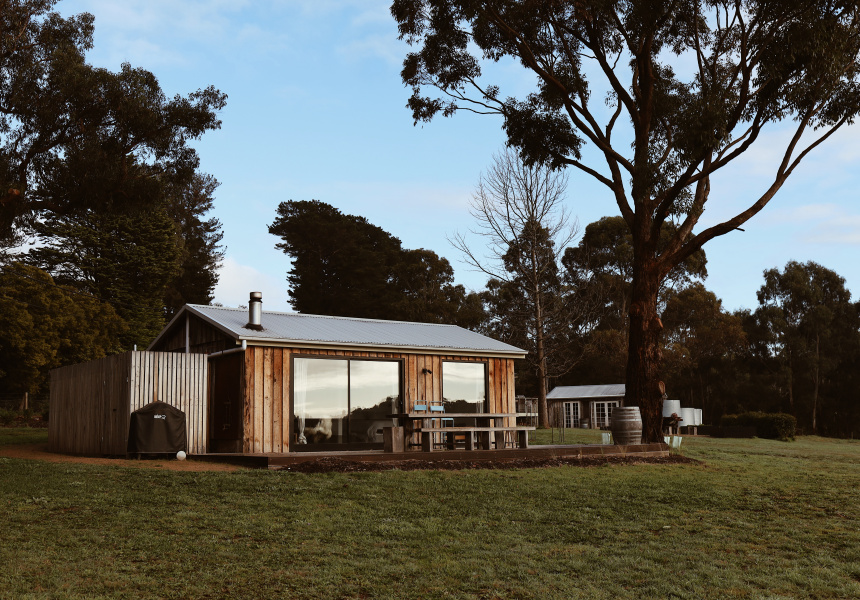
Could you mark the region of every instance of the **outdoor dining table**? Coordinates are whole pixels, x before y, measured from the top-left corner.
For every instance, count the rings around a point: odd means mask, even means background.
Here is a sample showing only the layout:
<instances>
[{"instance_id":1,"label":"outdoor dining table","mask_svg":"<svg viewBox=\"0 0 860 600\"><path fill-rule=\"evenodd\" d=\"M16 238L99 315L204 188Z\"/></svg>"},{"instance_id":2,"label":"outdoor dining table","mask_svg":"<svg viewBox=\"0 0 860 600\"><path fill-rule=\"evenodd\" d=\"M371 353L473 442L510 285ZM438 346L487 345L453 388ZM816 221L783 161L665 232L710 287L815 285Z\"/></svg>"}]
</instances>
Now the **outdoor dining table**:
<instances>
[{"instance_id":1,"label":"outdoor dining table","mask_svg":"<svg viewBox=\"0 0 860 600\"><path fill-rule=\"evenodd\" d=\"M400 420L403 424L404 441L410 439L413 433L422 433L422 451L432 451L433 447L430 435L434 433L464 434L466 439L466 450L474 449L474 433L481 433L479 446L489 450L491 433L496 435L497 448L504 441L504 433L510 431L524 434L535 427L504 426L499 422L503 419L510 418L516 418L517 413L471 413L427 412L422 411L390 414L386 417ZM475 426L465 426L433 427L433 420L444 419L475 419ZM527 435L521 435L519 442L520 447L527 447ZM454 435L448 437L448 449L454 449ZM416 426L420 421L420 426Z\"/></svg>"}]
</instances>

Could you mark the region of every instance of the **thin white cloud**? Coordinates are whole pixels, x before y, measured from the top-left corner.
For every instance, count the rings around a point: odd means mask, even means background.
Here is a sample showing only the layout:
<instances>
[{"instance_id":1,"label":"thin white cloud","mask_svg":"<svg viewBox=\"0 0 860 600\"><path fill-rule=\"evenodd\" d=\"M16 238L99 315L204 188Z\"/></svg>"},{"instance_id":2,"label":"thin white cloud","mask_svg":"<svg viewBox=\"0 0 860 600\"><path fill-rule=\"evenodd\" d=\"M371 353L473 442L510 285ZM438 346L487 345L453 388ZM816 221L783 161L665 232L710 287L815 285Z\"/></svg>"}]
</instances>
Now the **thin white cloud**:
<instances>
[{"instance_id":1,"label":"thin white cloud","mask_svg":"<svg viewBox=\"0 0 860 600\"><path fill-rule=\"evenodd\" d=\"M386 33L370 35L343 45L339 46L337 50L339 55L348 60L353 61L371 58L379 58L391 65L399 67L402 63L403 58L406 54L406 44L398 39L393 35Z\"/></svg>"},{"instance_id":2,"label":"thin white cloud","mask_svg":"<svg viewBox=\"0 0 860 600\"><path fill-rule=\"evenodd\" d=\"M247 306L250 292L259 290L263 295L264 308L268 310L283 311L290 311L286 289L286 283L249 265L240 264L237 260L229 256L225 258L219 273L219 281L214 291L215 301L229 307Z\"/></svg>"},{"instance_id":3,"label":"thin white cloud","mask_svg":"<svg viewBox=\"0 0 860 600\"><path fill-rule=\"evenodd\" d=\"M390 2L384 0L372 5L369 1L356 5L362 9L351 21L352 26L363 27L367 25L383 25L394 30L394 20L391 15L390 8Z\"/></svg>"},{"instance_id":4,"label":"thin white cloud","mask_svg":"<svg viewBox=\"0 0 860 600\"><path fill-rule=\"evenodd\" d=\"M816 225L805 239L807 242L832 245L846 245L855 246L860 245L860 215L847 215L843 214Z\"/></svg>"},{"instance_id":5,"label":"thin white cloud","mask_svg":"<svg viewBox=\"0 0 860 600\"><path fill-rule=\"evenodd\" d=\"M782 224L793 223L800 224L809 223L826 219L831 219L842 214L842 211L839 206L833 203L815 203L787 208L778 208L762 216L759 221L763 224Z\"/></svg>"},{"instance_id":6,"label":"thin white cloud","mask_svg":"<svg viewBox=\"0 0 860 600\"><path fill-rule=\"evenodd\" d=\"M287 6L291 9L296 10L303 16L308 17L324 16L349 10L359 10L359 23L364 15L364 19L377 20L380 12L385 11L387 15L391 0L287 0L286 2L274 3Z\"/></svg>"}]
</instances>

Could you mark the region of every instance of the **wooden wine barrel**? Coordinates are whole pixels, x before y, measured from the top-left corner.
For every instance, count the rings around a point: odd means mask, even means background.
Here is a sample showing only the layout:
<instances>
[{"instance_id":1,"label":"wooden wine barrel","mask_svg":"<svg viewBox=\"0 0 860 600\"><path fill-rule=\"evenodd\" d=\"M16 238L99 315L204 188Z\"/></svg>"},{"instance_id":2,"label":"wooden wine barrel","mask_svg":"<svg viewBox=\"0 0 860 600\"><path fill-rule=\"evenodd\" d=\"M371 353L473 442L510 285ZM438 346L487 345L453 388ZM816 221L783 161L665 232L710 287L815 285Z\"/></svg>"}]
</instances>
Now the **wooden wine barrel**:
<instances>
[{"instance_id":1,"label":"wooden wine barrel","mask_svg":"<svg viewBox=\"0 0 860 600\"><path fill-rule=\"evenodd\" d=\"M642 431L642 424L640 412L638 407L616 407L612 409L610 427L613 439L615 445L637 445L641 443Z\"/></svg>"}]
</instances>

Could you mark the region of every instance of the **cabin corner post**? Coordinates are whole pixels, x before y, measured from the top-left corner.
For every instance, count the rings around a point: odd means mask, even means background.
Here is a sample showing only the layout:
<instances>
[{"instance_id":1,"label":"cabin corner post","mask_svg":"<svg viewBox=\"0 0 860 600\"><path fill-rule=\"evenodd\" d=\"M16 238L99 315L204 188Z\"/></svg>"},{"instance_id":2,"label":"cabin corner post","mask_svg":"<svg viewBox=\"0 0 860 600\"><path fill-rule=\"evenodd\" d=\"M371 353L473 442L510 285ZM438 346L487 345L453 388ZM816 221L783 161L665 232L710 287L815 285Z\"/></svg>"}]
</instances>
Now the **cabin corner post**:
<instances>
[{"instance_id":1,"label":"cabin corner post","mask_svg":"<svg viewBox=\"0 0 860 600\"><path fill-rule=\"evenodd\" d=\"M242 395L243 406L242 433L242 453L253 453L253 439L252 435L253 419L254 373L254 351L253 346L248 346L244 354L243 392Z\"/></svg>"}]
</instances>

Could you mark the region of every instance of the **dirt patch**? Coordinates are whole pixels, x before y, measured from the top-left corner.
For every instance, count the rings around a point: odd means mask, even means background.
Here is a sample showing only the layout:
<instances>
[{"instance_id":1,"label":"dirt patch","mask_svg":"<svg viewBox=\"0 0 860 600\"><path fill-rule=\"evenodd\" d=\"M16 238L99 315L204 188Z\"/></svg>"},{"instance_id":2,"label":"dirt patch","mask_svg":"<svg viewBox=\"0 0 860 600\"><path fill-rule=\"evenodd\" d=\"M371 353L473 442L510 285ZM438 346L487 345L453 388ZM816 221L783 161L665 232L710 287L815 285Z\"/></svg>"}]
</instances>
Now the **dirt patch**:
<instances>
[{"instance_id":1,"label":"dirt patch","mask_svg":"<svg viewBox=\"0 0 860 600\"><path fill-rule=\"evenodd\" d=\"M125 467L197 472L204 471L236 471L238 466L221 463L200 462L191 460L180 461L175 459L135 459L103 458L77 456L53 453L47 450L47 444L20 444L4 446L0 446L0 457L36 460L58 463L70 463Z\"/></svg>"},{"instance_id":2,"label":"dirt patch","mask_svg":"<svg viewBox=\"0 0 860 600\"><path fill-rule=\"evenodd\" d=\"M612 465L630 465L653 464L663 465L686 464L701 464L697 460L677 455L665 457L654 457L616 456L579 458L571 457L547 458L523 458L496 460L425 460L415 459L392 461L362 462L330 457L323 457L287 466L274 468L274 470L303 473L364 472L434 470L477 470L481 469L502 470L555 467L565 465L585 468ZM209 471L231 472L241 468L231 464L188 460L99 458L52 453L47 450L47 443L0 446L0 457L47 461L55 463L70 463L194 472Z\"/></svg>"},{"instance_id":3,"label":"dirt patch","mask_svg":"<svg viewBox=\"0 0 860 600\"><path fill-rule=\"evenodd\" d=\"M358 472L374 472L396 470L408 471L421 470L470 470L485 469L504 470L553 467L557 466L596 467L608 465L629 465L652 464L666 465L681 464L700 464L697 460L677 455L671 455L667 457L590 457L581 459L572 457L550 458L532 458L470 461L462 460L437 460L431 461L414 459L398 461L372 462L362 462L326 457L277 468L276 470L304 473Z\"/></svg>"}]
</instances>

